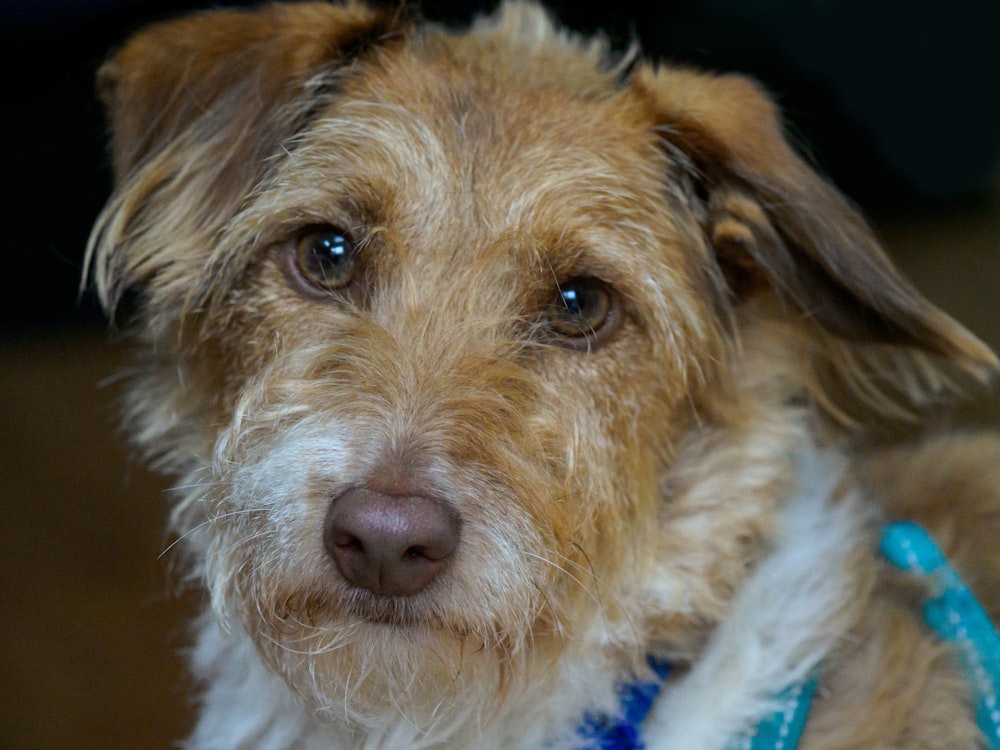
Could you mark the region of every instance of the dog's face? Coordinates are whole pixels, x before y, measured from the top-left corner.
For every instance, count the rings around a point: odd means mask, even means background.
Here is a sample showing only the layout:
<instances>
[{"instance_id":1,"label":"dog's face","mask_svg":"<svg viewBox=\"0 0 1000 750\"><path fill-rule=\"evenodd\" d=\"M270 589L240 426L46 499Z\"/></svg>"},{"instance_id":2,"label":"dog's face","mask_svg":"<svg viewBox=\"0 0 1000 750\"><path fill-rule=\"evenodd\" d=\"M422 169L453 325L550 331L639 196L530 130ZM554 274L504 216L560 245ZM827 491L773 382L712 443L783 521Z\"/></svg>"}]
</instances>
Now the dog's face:
<instances>
[{"instance_id":1,"label":"dog's face","mask_svg":"<svg viewBox=\"0 0 1000 750\"><path fill-rule=\"evenodd\" d=\"M804 363L839 356L825 371L867 377L883 346L905 354L885 358L882 373L937 374L924 357L976 372L990 362L986 350L901 283L854 214L789 151L767 99L746 80L640 67L627 79L607 67L603 49L557 34L536 7L511 6L464 37L411 27L362 7L300 6L204 16L154 28L128 45L102 74L113 119L118 190L95 234L94 271L109 308L125 287L137 290L137 328L148 358L129 402L138 439L171 470L186 476L176 521L221 614L250 633L265 660L317 706L338 705L348 682L359 706L424 680L429 711L442 684L491 683L586 639L639 658L652 641L680 651L725 609L727 597L767 542L789 473L787 457L807 427L786 417L824 378ZM916 382L898 389L913 401L924 395Z\"/></svg>"}]
</instances>

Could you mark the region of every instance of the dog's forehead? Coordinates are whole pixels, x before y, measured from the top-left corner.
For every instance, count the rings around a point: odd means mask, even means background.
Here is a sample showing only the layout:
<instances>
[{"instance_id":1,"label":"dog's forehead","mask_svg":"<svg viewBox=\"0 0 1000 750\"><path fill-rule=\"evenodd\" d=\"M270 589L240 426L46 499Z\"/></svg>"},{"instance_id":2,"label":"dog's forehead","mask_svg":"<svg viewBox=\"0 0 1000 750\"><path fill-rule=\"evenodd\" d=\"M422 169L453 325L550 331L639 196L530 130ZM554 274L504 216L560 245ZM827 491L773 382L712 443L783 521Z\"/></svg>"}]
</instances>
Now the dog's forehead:
<instances>
[{"instance_id":1,"label":"dog's forehead","mask_svg":"<svg viewBox=\"0 0 1000 750\"><path fill-rule=\"evenodd\" d=\"M667 158L658 144L652 117L642 101L583 53L560 61L563 70L554 69L552 60L496 38L452 37L442 34L387 52L341 80L336 98L314 119L288 166L290 172L323 186L329 200L340 200L338 194L377 204L371 212L415 233L461 233L465 241L475 232L498 236L505 233L560 234L577 226L645 222L663 213Z\"/></svg>"}]
</instances>

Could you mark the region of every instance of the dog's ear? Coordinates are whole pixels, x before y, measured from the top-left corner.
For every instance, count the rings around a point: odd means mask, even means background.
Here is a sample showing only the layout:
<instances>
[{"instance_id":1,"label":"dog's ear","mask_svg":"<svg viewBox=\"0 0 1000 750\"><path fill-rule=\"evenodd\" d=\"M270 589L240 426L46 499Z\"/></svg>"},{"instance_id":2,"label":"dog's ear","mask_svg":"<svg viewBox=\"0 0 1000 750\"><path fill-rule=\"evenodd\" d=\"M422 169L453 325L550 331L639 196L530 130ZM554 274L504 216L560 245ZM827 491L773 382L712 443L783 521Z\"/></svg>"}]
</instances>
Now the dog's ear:
<instances>
[{"instance_id":1,"label":"dog's ear","mask_svg":"<svg viewBox=\"0 0 1000 750\"><path fill-rule=\"evenodd\" d=\"M676 68L640 68L633 78L633 88L651 103L664 142L685 160L696 184L698 213L728 288L729 303L737 306L763 292L774 293L791 316L807 325L817 378L834 371L834 380L850 383L853 392L882 413L901 401L920 404L963 375L986 381L998 364L987 346L921 296L896 270L862 217L835 188L818 176L788 145L773 101L753 82L741 76L717 76Z\"/></svg>"},{"instance_id":2,"label":"dog's ear","mask_svg":"<svg viewBox=\"0 0 1000 750\"><path fill-rule=\"evenodd\" d=\"M413 20L397 11L375 10L353 2L343 5L311 3L264 6L260 9L211 11L147 27L130 40L98 72L98 92L107 107L111 128L111 149L116 191L92 234L89 264L100 298L110 310L125 287L143 285L170 265L170 255L200 244L231 217L254 188L281 149L335 93L337 82L357 61L405 36ZM188 236L200 228L200 237Z\"/></svg>"},{"instance_id":3,"label":"dog's ear","mask_svg":"<svg viewBox=\"0 0 1000 750\"><path fill-rule=\"evenodd\" d=\"M401 18L356 4L339 6L318 3L294 5L268 5L256 11L213 11L149 27L134 37L98 71L98 90L111 118L113 164L116 181L121 182L143 159L175 140L196 124L207 131L225 132L241 162L253 162L275 149L281 126L291 123L277 121L281 107L301 95L313 74L322 66L347 64L401 31ZM249 154L240 147L245 140L252 150Z\"/></svg>"}]
</instances>

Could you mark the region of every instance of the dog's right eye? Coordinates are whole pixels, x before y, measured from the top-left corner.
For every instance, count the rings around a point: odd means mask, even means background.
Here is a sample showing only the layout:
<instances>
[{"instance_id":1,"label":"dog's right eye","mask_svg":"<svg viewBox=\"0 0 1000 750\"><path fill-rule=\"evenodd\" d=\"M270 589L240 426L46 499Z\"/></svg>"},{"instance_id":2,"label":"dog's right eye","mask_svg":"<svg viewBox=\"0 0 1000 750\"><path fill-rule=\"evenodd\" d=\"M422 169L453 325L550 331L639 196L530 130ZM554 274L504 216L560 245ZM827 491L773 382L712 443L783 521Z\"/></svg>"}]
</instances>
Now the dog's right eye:
<instances>
[{"instance_id":1,"label":"dog's right eye","mask_svg":"<svg viewBox=\"0 0 1000 750\"><path fill-rule=\"evenodd\" d=\"M294 269L302 282L318 291L330 291L342 288L350 284L355 276L357 264L357 256L355 244L347 231L331 226L311 227L295 239L292 249Z\"/></svg>"},{"instance_id":2,"label":"dog's right eye","mask_svg":"<svg viewBox=\"0 0 1000 750\"><path fill-rule=\"evenodd\" d=\"M557 298L547 309L547 326L558 342L567 348L590 351L606 342L621 325L622 315L618 298L608 286L594 278L575 278L559 285Z\"/></svg>"}]
</instances>

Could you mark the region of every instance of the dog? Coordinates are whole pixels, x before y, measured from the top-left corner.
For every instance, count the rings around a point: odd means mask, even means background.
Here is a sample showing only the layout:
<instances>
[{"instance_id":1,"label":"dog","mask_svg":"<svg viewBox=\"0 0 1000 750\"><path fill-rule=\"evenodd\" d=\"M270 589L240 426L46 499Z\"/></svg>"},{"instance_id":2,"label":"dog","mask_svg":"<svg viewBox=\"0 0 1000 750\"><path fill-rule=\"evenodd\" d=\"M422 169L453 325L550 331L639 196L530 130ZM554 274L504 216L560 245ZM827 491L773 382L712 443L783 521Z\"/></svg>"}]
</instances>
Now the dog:
<instances>
[{"instance_id":1,"label":"dog","mask_svg":"<svg viewBox=\"0 0 1000 750\"><path fill-rule=\"evenodd\" d=\"M201 712L186 747L199 750L638 747L701 750L793 746L804 750L986 747L960 651L937 635L920 612L933 584L895 568L877 548L886 523L909 518L930 533L994 617L1000 612L1000 441L988 434L946 433L890 445L886 433L990 381L999 363L986 346L918 294L891 264L859 213L788 145L772 98L750 79L649 62L562 29L535 3L508 1L461 32L421 22L405 12L348 4L293 4L208 12L151 26L128 41L99 71L98 90L109 111L115 189L90 237L87 282L135 342L137 360L124 403L127 429L152 465L178 478L170 524L186 577L209 594L190 650Z\"/></svg>"}]
</instances>

